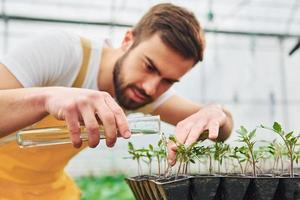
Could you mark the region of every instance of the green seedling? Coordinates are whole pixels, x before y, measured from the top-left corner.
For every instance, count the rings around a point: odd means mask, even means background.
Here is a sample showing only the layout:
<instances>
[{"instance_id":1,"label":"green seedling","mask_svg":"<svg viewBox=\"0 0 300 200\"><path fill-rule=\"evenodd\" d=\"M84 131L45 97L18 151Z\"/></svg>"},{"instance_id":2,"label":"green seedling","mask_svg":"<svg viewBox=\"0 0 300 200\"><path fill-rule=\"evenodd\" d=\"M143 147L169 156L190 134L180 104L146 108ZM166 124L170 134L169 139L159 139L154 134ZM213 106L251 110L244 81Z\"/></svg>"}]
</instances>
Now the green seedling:
<instances>
[{"instance_id":1,"label":"green seedling","mask_svg":"<svg viewBox=\"0 0 300 200\"><path fill-rule=\"evenodd\" d=\"M136 160L137 161L138 169L138 175L141 175L142 174L142 170L140 161L143 156L144 155L142 151L134 148L133 144L130 142L128 142L128 153L132 156L131 158L132 160Z\"/></svg>"},{"instance_id":2,"label":"green seedling","mask_svg":"<svg viewBox=\"0 0 300 200\"><path fill-rule=\"evenodd\" d=\"M239 165L241 173L242 174L244 173L243 164L243 163L247 161L249 156L246 152L247 151L247 147L246 146L243 146L239 147L234 147L231 151L230 155L228 156L236 160Z\"/></svg>"},{"instance_id":3,"label":"green seedling","mask_svg":"<svg viewBox=\"0 0 300 200\"><path fill-rule=\"evenodd\" d=\"M194 159L195 157L193 149L198 142L195 142L188 146L187 146L183 144L179 143L173 135L172 135L168 138L173 142L174 142L177 147L176 159L179 163L179 166L176 174L176 178L179 174L181 170L182 172L182 174L187 174L187 171L188 165L191 161L191 163L195 163Z\"/></svg>"},{"instance_id":4,"label":"green seedling","mask_svg":"<svg viewBox=\"0 0 300 200\"><path fill-rule=\"evenodd\" d=\"M213 151L214 159L215 160L217 161L218 165L218 171L219 175L221 173L221 169L220 169L224 159L226 156L226 154L228 154L230 150L229 145L224 143L225 142L216 142L214 145Z\"/></svg>"},{"instance_id":5,"label":"green seedling","mask_svg":"<svg viewBox=\"0 0 300 200\"><path fill-rule=\"evenodd\" d=\"M152 162L154 154L154 150L153 145L149 144L148 149L145 148L137 150L140 151L142 156L146 159L144 161L148 166L149 174L151 177L152 171Z\"/></svg>"},{"instance_id":6,"label":"green seedling","mask_svg":"<svg viewBox=\"0 0 300 200\"><path fill-rule=\"evenodd\" d=\"M285 146L281 144L276 142L276 140L273 140L267 147L267 151L271 154L274 160L272 168L272 174L276 175L276 171L278 171L278 166L280 161L281 167L281 172L282 174L284 169L283 166L283 155L285 154L286 150Z\"/></svg>"},{"instance_id":7,"label":"green seedling","mask_svg":"<svg viewBox=\"0 0 300 200\"><path fill-rule=\"evenodd\" d=\"M284 131L281 126L278 122L274 122L272 128L262 125L260 127L265 129L270 130L279 135L284 142L285 145L287 149L287 154L290 161L290 177L294 177L294 162L297 158L298 161L296 154L295 153L295 148L300 136L298 135L294 136L294 132L293 131L289 132Z\"/></svg>"},{"instance_id":8,"label":"green seedling","mask_svg":"<svg viewBox=\"0 0 300 200\"><path fill-rule=\"evenodd\" d=\"M166 159L167 155L165 145L163 139L162 139L158 141L158 146L155 150L154 148L153 154L155 158L156 157L158 168L158 175L161 176L161 162L163 159L166 164Z\"/></svg>"},{"instance_id":9,"label":"green seedling","mask_svg":"<svg viewBox=\"0 0 300 200\"><path fill-rule=\"evenodd\" d=\"M255 143L254 139L256 131L256 129L253 130L248 132L248 131L245 127L241 126L239 130L237 130L237 132L239 135L239 142L243 142L244 143L247 150L248 151L244 152L247 159L250 159L247 161L250 161L252 163L253 177L255 177L257 176L256 169L256 163L258 160L257 154L254 151L254 147Z\"/></svg>"},{"instance_id":10,"label":"green seedling","mask_svg":"<svg viewBox=\"0 0 300 200\"><path fill-rule=\"evenodd\" d=\"M193 150L194 152L194 154L197 159L199 163L198 169L200 174L200 171L201 159L207 155L205 155L206 153L206 147L202 146L195 146Z\"/></svg>"},{"instance_id":11,"label":"green seedling","mask_svg":"<svg viewBox=\"0 0 300 200\"><path fill-rule=\"evenodd\" d=\"M213 170L212 164L213 148L212 146L206 146L205 148L204 146L203 152L204 150L204 155L207 156L207 157L209 160L208 170L210 175L212 174Z\"/></svg>"}]
</instances>

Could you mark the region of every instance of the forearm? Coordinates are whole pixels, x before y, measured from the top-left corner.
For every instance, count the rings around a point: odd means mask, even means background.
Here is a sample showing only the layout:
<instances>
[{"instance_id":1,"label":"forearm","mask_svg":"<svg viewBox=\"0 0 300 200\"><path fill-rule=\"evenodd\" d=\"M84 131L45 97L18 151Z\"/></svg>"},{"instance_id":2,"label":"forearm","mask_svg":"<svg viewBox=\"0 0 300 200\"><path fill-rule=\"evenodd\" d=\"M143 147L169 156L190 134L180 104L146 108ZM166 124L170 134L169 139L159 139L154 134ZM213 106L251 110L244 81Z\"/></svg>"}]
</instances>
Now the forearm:
<instances>
[{"instance_id":1,"label":"forearm","mask_svg":"<svg viewBox=\"0 0 300 200\"><path fill-rule=\"evenodd\" d=\"M202 106L184 98L179 96L173 96L167 101L158 108L153 114L159 114L163 120L174 125L176 125L181 121L186 119L194 115L200 111L202 112L200 119L211 121L222 118L219 129L218 134L217 140L222 141L226 140L230 135L232 131L233 124L233 120L231 114L227 109L220 105L215 105L216 107L211 109L207 110L207 108L208 106ZM208 122L205 127L208 131ZM196 117L192 117L191 121L194 122L193 118ZM200 110L206 110L204 113ZM215 116L210 116L213 114Z\"/></svg>"},{"instance_id":2,"label":"forearm","mask_svg":"<svg viewBox=\"0 0 300 200\"><path fill-rule=\"evenodd\" d=\"M45 96L44 92L46 88L23 88L19 89L0 90L0 137L3 137L15 131L25 127L34 123L38 121L48 114L47 113L44 108Z\"/></svg>"}]
</instances>

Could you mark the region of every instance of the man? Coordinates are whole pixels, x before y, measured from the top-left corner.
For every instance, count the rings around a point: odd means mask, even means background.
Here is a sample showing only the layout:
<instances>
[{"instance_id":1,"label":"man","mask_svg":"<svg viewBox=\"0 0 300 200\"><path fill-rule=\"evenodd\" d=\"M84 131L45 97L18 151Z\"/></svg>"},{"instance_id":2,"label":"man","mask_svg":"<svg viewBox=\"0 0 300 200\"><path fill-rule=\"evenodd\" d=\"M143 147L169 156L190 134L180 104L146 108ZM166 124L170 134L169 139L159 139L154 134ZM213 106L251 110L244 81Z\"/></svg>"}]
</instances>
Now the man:
<instances>
[{"instance_id":1,"label":"man","mask_svg":"<svg viewBox=\"0 0 300 200\"><path fill-rule=\"evenodd\" d=\"M194 66L198 61L202 61L204 48L204 37L200 26L193 14L183 8L168 4L160 4L151 8L133 29L127 31L120 47L116 48L108 47L97 41L88 42L79 36L63 32L53 33L39 37L20 46L7 55L1 62L0 73L0 123L1 137L9 135L13 132L33 124L46 116L51 115L60 120L65 120L70 131L70 135L73 145L59 145L48 147L21 149L14 144L7 144L0 147L0 158L1 162L0 171L0 198L13 199L79 199L80 194L77 188L63 170L68 161L85 146L80 139L79 123L84 123L87 128L89 136L88 146L95 147L99 144L99 122L104 126L107 146L111 147L115 144L118 134L124 138L129 138L131 134L126 119L125 110L139 110L146 113L159 114L164 121L176 125L176 136L179 142L189 145L198 139L203 130L209 130L209 139L216 140L225 140L230 134L232 127L232 120L230 114L219 105L200 106L174 93L169 88ZM170 143L168 160L171 165L175 164L176 147ZM49 126L54 124L45 123Z\"/></svg>"}]
</instances>

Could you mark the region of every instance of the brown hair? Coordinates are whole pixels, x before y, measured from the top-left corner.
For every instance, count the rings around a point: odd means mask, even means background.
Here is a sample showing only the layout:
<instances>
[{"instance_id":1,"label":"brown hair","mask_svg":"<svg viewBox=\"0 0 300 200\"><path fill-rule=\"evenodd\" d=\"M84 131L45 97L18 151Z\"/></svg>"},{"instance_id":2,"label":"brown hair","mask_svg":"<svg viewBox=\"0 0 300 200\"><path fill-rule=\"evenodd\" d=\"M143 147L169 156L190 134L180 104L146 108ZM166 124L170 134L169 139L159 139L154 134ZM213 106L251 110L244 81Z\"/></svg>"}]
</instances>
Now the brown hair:
<instances>
[{"instance_id":1,"label":"brown hair","mask_svg":"<svg viewBox=\"0 0 300 200\"><path fill-rule=\"evenodd\" d=\"M163 42L168 46L180 54L185 58L189 59L191 58L195 60L195 63L203 60L203 53L205 45L205 41L203 31L199 23L193 13L189 11L184 8L168 3L164 3L153 6L141 19L138 23L133 29L133 35L135 40L131 48L133 48L143 40L148 38L152 36L153 34L158 33Z\"/></svg>"}]
</instances>

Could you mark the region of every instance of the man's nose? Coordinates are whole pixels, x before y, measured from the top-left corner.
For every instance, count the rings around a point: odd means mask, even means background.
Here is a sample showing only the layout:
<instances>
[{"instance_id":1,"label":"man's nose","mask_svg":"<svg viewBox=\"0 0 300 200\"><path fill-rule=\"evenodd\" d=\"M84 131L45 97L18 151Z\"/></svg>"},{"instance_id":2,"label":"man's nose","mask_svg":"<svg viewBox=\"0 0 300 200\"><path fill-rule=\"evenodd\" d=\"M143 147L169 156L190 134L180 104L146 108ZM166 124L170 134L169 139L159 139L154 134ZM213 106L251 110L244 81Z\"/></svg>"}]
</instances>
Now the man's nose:
<instances>
[{"instance_id":1,"label":"man's nose","mask_svg":"<svg viewBox=\"0 0 300 200\"><path fill-rule=\"evenodd\" d=\"M152 96L155 94L160 83L160 77L152 77L144 81L143 86L143 88L147 95Z\"/></svg>"}]
</instances>

